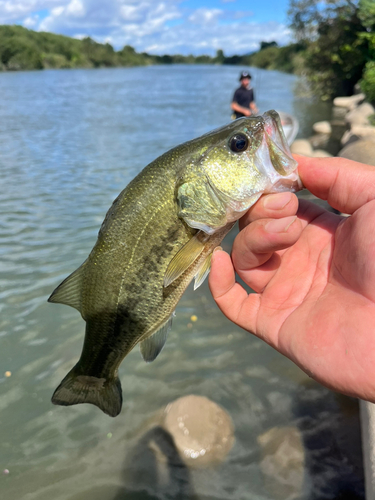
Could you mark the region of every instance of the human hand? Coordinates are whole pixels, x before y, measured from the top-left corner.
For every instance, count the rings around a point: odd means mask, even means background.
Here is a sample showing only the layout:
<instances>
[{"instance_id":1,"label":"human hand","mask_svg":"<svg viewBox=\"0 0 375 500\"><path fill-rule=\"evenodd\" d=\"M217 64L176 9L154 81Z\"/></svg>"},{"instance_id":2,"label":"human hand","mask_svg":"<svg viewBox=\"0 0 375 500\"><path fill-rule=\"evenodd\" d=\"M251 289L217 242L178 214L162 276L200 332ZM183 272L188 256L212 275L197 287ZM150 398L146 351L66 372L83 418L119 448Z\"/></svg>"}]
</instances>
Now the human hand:
<instances>
[{"instance_id":1,"label":"human hand","mask_svg":"<svg viewBox=\"0 0 375 500\"><path fill-rule=\"evenodd\" d=\"M240 231L233 244L232 257L222 251L214 251L209 283L214 299L224 314L237 325L253 333L293 361L313 378L329 388L370 401L375 402L375 168L345 159L296 157L302 182L314 195L329 202L332 207L351 216L347 217L335 215L306 200L299 201L293 193L282 193L262 196L240 221ZM256 293L248 294L235 280L235 271Z\"/></svg>"}]
</instances>

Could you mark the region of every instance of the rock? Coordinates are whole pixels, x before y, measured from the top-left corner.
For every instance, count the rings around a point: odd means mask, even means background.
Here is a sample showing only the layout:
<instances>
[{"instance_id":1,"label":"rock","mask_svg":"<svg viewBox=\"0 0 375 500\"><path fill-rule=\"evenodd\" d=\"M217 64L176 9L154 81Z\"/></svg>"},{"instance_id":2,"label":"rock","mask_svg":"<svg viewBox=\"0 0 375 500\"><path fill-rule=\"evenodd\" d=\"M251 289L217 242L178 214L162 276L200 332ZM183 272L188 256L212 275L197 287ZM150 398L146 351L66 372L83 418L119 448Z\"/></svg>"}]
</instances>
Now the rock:
<instances>
[{"instance_id":1,"label":"rock","mask_svg":"<svg viewBox=\"0 0 375 500\"><path fill-rule=\"evenodd\" d=\"M342 146L345 146L354 142L360 139L360 137L354 134L353 133L351 130L347 130L343 135L341 139L341 142Z\"/></svg>"},{"instance_id":2,"label":"rock","mask_svg":"<svg viewBox=\"0 0 375 500\"><path fill-rule=\"evenodd\" d=\"M370 125L365 126L363 125L353 125L351 128L351 132L355 135L361 138L375 141L375 127Z\"/></svg>"},{"instance_id":3,"label":"rock","mask_svg":"<svg viewBox=\"0 0 375 500\"><path fill-rule=\"evenodd\" d=\"M375 127L368 125L367 126L363 125L353 125L350 130L346 131L343 135L341 141L342 146L346 146L360 139L366 139L375 142Z\"/></svg>"},{"instance_id":4,"label":"rock","mask_svg":"<svg viewBox=\"0 0 375 500\"><path fill-rule=\"evenodd\" d=\"M199 467L218 464L222 462L234 444L234 429L232 421L227 412L217 404L205 397L193 395L189 395L178 399L166 406L163 427L173 438L176 447L182 459L187 466Z\"/></svg>"},{"instance_id":5,"label":"rock","mask_svg":"<svg viewBox=\"0 0 375 500\"><path fill-rule=\"evenodd\" d=\"M316 134L309 138L310 144L312 145L313 149L326 149L330 139L330 134L326 134L320 133L321 134Z\"/></svg>"},{"instance_id":6,"label":"rock","mask_svg":"<svg viewBox=\"0 0 375 500\"><path fill-rule=\"evenodd\" d=\"M312 127L315 133L320 134L331 134L331 124L327 121L321 121L313 124L313 127Z\"/></svg>"},{"instance_id":7,"label":"rock","mask_svg":"<svg viewBox=\"0 0 375 500\"><path fill-rule=\"evenodd\" d=\"M368 117L373 114L374 114L375 110L373 106L366 102L349 112L346 116L346 122L352 125L368 125Z\"/></svg>"},{"instance_id":8,"label":"rock","mask_svg":"<svg viewBox=\"0 0 375 500\"><path fill-rule=\"evenodd\" d=\"M335 120L331 120L331 139L334 140L340 141L343 135L348 128L348 124L346 123L344 119L338 120L340 119L333 119Z\"/></svg>"},{"instance_id":9,"label":"rock","mask_svg":"<svg viewBox=\"0 0 375 500\"><path fill-rule=\"evenodd\" d=\"M360 139L356 141L347 145L339 152L338 156L356 161L370 165L375 166L375 158L374 149L375 151L374 141L367 139Z\"/></svg>"},{"instance_id":10,"label":"rock","mask_svg":"<svg viewBox=\"0 0 375 500\"><path fill-rule=\"evenodd\" d=\"M334 106L346 108L346 109L351 110L358 106L360 103L364 101L365 97L366 96L363 93L357 94L347 97L336 97L333 101Z\"/></svg>"},{"instance_id":11,"label":"rock","mask_svg":"<svg viewBox=\"0 0 375 500\"><path fill-rule=\"evenodd\" d=\"M297 139L292 143L291 148L291 152L295 154L298 154L306 156L312 156L313 150L311 145L309 141L305 139Z\"/></svg>"},{"instance_id":12,"label":"rock","mask_svg":"<svg viewBox=\"0 0 375 500\"><path fill-rule=\"evenodd\" d=\"M332 109L332 120L345 120L345 117L348 110L347 109L347 108L335 106L333 106Z\"/></svg>"},{"instance_id":13,"label":"rock","mask_svg":"<svg viewBox=\"0 0 375 500\"><path fill-rule=\"evenodd\" d=\"M332 155L326 151L319 149L315 150L314 149L312 156L315 157L331 157L334 155Z\"/></svg>"},{"instance_id":14,"label":"rock","mask_svg":"<svg viewBox=\"0 0 375 500\"><path fill-rule=\"evenodd\" d=\"M308 139L309 140L314 150L319 149L324 150L328 152L332 155L336 155L341 148L340 139L333 138L331 134L316 134Z\"/></svg>"},{"instance_id":15,"label":"rock","mask_svg":"<svg viewBox=\"0 0 375 500\"><path fill-rule=\"evenodd\" d=\"M275 427L258 437L258 442L261 447L261 453L262 457L260 465L263 474L266 487L273 499L301 498L303 494L303 487L305 476L305 455L302 436L300 431L294 427Z\"/></svg>"}]
</instances>

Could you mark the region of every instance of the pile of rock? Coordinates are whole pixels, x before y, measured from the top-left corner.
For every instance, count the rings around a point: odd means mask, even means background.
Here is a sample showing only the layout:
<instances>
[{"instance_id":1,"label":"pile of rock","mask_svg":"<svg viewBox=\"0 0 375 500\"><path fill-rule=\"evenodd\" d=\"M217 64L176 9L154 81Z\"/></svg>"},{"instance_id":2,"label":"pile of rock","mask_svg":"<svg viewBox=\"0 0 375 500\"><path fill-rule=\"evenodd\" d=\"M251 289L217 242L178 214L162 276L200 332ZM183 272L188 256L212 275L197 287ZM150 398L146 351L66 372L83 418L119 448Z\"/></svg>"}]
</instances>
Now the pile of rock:
<instances>
[{"instance_id":1,"label":"pile of rock","mask_svg":"<svg viewBox=\"0 0 375 500\"><path fill-rule=\"evenodd\" d=\"M333 104L332 117L330 121L326 121L318 122L313 125L314 135L308 139L298 139L292 144L291 149L293 153L314 157L320 157L339 156L375 166L375 127L370 124L369 117L375 113L375 109L370 103L366 102L364 94L356 94L349 97L339 97L335 98Z\"/></svg>"}]
</instances>

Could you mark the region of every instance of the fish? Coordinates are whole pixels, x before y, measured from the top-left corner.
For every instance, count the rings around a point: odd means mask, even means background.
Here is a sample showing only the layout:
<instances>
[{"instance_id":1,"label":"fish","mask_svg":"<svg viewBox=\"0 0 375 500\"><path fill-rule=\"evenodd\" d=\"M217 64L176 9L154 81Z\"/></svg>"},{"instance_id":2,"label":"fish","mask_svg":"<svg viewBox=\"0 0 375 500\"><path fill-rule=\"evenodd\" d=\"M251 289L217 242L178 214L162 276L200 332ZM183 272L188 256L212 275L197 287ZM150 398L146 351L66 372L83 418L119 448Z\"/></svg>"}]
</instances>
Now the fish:
<instances>
[{"instance_id":1,"label":"fish","mask_svg":"<svg viewBox=\"0 0 375 500\"><path fill-rule=\"evenodd\" d=\"M297 191L303 187L298 174L297 163L292 156L276 111L270 110L259 116L243 117L172 149L150 163L130 182L114 201L107 213L99 231L97 240L87 259L55 289L49 298L49 302L66 304L78 310L86 323L84 343L80 359L64 378L52 396L52 404L68 406L83 403L95 404L107 415L114 417L120 413L122 405L122 390L117 370L125 357L138 343L143 360L152 362L163 348L174 317L177 304L190 282L195 279L195 289L201 285L209 273L212 253L241 216L265 193L284 191Z\"/></svg>"}]
</instances>

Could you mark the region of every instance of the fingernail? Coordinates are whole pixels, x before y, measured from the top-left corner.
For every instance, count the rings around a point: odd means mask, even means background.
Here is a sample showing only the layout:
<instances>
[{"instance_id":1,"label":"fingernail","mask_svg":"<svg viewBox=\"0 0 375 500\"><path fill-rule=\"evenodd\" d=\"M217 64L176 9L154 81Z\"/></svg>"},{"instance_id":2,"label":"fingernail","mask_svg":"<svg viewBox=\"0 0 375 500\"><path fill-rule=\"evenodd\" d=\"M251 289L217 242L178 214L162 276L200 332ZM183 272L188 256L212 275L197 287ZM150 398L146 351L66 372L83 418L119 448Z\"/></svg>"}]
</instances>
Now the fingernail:
<instances>
[{"instance_id":1,"label":"fingernail","mask_svg":"<svg viewBox=\"0 0 375 500\"><path fill-rule=\"evenodd\" d=\"M281 193L273 194L265 196L263 204L265 208L275 210L279 210L283 208L290 202L292 198L292 194L289 192L283 192Z\"/></svg>"},{"instance_id":2,"label":"fingernail","mask_svg":"<svg viewBox=\"0 0 375 500\"><path fill-rule=\"evenodd\" d=\"M272 233L278 233L287 232L290 226L294 223L297 218L297 216L289 216L291 217L287 217L280 219L274 219L270 221L264 226L266 231Z\"/></svg>"},{"instance_id":3,"label":"fingernail","mask_svg":"<svg viewBox=\"0 0 375 500\"><path fill-rule=\"evenodd\" d=\"M217 246L213 251L213 253L217 252L218 251L222 251L223 250L221 246Z\"/></svg>"}]
</instances>

